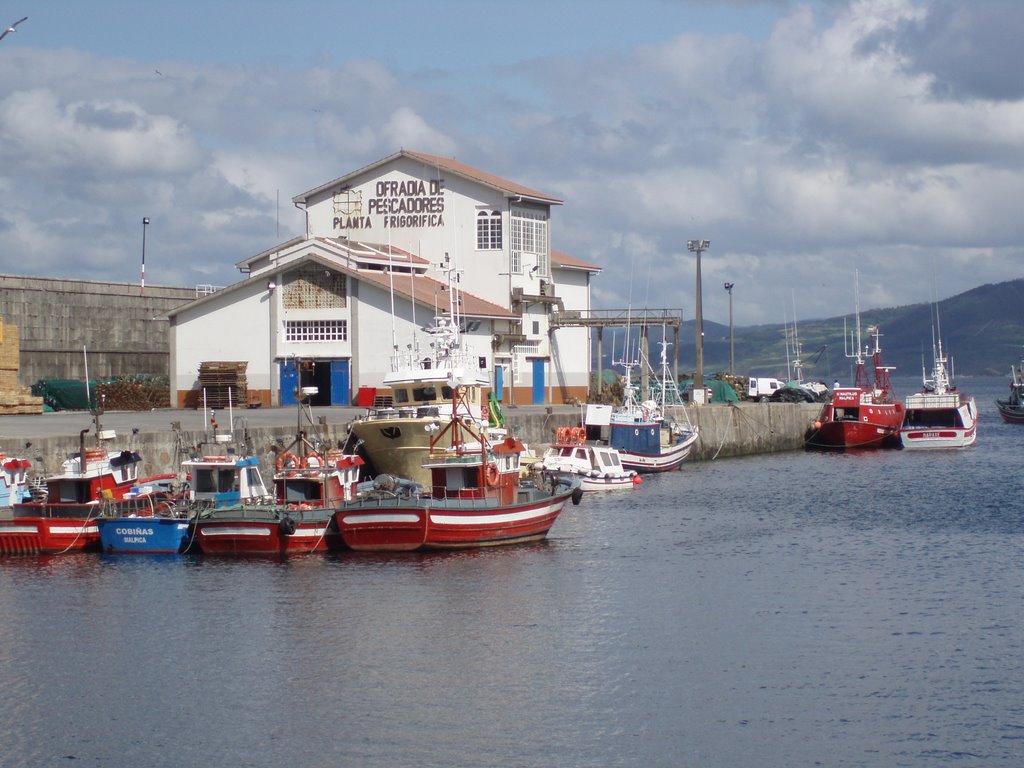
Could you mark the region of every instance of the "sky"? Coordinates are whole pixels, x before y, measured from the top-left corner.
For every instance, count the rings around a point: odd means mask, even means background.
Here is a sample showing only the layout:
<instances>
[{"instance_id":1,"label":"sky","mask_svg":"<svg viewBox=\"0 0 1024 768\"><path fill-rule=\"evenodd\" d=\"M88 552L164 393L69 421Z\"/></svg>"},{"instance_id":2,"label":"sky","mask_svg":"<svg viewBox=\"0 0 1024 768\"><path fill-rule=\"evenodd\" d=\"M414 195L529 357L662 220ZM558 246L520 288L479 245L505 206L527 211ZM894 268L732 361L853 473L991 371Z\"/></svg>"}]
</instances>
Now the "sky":
<instances>
[{"instance_id":1,"label":"sky","mask_svg":"<svg viewBox=\"0 0 1024 768\"><path fill-rule=\"evenodd\" d=\"M234 264L304 231L291 197L404 149L450 157L564 200L553 212L552 247L603 267L591 286L595 308L679 308L692 320L697 269L686 240L711 240L701 259L703 318L728 323L727 281L733 283L734 323L740 326L839 316L865 309L934 301L980 285L1024 277L1024 81L1020 77L1019 32L1024 29L1024 2L1013 0L601 0L238 1L210 0L155 4L124 0L0 0L0 25L28 18L0 42L0 273L132 282L140 280L145 216L146 285L228 285L242 279Z\"/></svg>"}]
</instances>

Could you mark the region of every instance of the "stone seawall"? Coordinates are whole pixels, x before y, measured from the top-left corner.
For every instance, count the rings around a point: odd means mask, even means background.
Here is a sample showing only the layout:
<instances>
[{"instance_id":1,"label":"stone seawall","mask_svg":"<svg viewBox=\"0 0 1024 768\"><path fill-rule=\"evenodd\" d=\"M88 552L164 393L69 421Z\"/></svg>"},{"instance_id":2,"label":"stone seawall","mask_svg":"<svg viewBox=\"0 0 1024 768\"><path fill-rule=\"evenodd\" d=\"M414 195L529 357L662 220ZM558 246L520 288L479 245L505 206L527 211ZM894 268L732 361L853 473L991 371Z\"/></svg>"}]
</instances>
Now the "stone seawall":
<instances>
[{"instance_id":1,"label":"stone seawall","mask_svg":"<svg viewBox=\"0 0 1024 768\"><path fill-rule=\"evenodd\" d=\"M700 429L700 438L691 457L697 461L802 449L804 433L820 412L817 404L744 403L737 405L712 405L686 408L685 413ZM115 447L133 447L142 457L141 475L176 471L175 461L179 442L186 446L194 446L204 437L199 430L182 430L179 434L166 427L173 417L166 414L195 414L190 411L147 413L160 427L144 428L135 434L121 426ZM552 442L556 428L579 423L580 409L568 406L508 408L506 415L510 431L532 447L539 449ZM79 432L66 429L66 433L40 437L0 437L0 450L10 455L29 458L38 472L49 474L57 472L63 460L79 448ZM277 454L289 446L295 435L295 423L248 426L249 438L266 472L271 471ZM349 421L358 413L358 409L331 409L322 429L328 442L336 446L346 439ZM683 408L672 408L668 417L678 422L684 421ZM89 422L81 414L69 417L68 424L84 426ZM279 420L289 419L291 411L275 409ZM30 421L22 430L22 434L32 435ZM132 414L121 414L131 424ZM250 422L262 415L257 411Z\"/></svg>"},{"instance_id":2,"label":"stone seawall","mask_svg":"<svg viewBox=\"0 0 1024 768\"><path fill-rule=\"evenodd\" d=\"M742 403L734 405L719 404L696 407L669 407L668 420L684 423L688 415L690 422L699 427L700 437L691 456L695 461L803 449L804 434L821 411L821 404L759 403ZM525 413L511 408L506 414L509 425L514 434L532 445L548 444L553 440L555 430L560 426L579 425L579 408L554 407L540 412Z\"/></svg>"}]
</instances>

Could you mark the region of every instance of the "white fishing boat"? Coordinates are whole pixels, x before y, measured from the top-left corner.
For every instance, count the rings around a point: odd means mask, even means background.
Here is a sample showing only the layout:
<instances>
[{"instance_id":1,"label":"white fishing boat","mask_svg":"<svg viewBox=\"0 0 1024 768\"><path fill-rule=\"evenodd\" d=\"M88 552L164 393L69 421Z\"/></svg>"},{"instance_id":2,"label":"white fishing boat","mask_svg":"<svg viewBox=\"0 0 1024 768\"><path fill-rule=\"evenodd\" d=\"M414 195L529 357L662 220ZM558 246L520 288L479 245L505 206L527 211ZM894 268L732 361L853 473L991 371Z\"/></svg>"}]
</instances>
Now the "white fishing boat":
<instances>
[{"instance_id":1,"label":"white fishing boat","mask_svg":"<svg viewBox=\"0 0 1024 768\"><path fill-rule=\"evenodd\" d=\"M963 448L976 443L978 412L974 398L959 391L953 383L947 367L947 359L943 352L941 338L933 342L933 366L930 379L922 365L922 390L907 397L905 403L905 415L900 434L903 448L910 449Z\"/></svg>"},{"instance_id":2,"label":"white fishing boat","mask_svg":"<svg viewBox=\"0 0 1024 768\"><path fill-rule=\"evenodd\" d=\"M543 472L568 479L577 478L582 491L597 491L631 488L643 482L637 472L623 467L619 452L608 445L587 441L585 427L560 427L556 432L556 439L545 453L539 465Z\"/></svg>"}]
</instances>

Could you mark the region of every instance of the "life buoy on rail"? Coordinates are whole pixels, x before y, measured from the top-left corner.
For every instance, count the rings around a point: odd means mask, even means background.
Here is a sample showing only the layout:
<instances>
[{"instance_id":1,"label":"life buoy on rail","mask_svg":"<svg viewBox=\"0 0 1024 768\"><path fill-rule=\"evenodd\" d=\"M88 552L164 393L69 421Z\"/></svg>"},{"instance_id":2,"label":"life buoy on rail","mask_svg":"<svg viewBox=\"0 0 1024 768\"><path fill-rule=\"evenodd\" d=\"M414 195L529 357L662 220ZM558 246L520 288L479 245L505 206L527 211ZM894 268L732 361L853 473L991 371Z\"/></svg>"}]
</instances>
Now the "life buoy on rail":
<instances>
[{"instance_id":1,"label":"life buoy on rail","mask_svg":"<svg viewBox=\"0 0 1024 768\"><path fill-rule=\"evenodd\" d=\"M324 461L322 456L316 452L312 452L302 457L302 467L310 469L321 469L324 465Z\"/></svg>"},{"instance_id":2,"label":"life buoy on rail","mask_svg":"<svg viewBox=\"0 0 1024 768\"><path fill-rule=\"evenodd\" d=\"M489 486L496 486L499 481L499 472L497 467L494 463L486 465L484 473L485 481Z\"/></svg>"},{"instance_id":3,"label":"life buoy on rail","mask_svg":"<svg viewBox=\"0 0 1024 768\"><path fill-rule=\"evenodd\" d=\"M572 429L572 440L578 444L583 444L586 439L586 432L585 428L581 427L576 427Z\"/></svg>"},{"instance_id":4,"label":"life buoy on rail","mask_svg":"<svg viewBox=\"0 0 1024 768\"><path fill-rule=\"evenodd\" d=\"M300 462L297 456L290 452L285 452L278 456L276 466L279 471L285 469L294 469L300 467Z\"/></svg>"},{"instance_id":5,"label":"life buoy on rail","mask_svg":"<svg viewBox=\"0 0 1024 768\"><path fill-rule=\"evenodd\" d=\"M571 432L569 427L559 427L556 432L556 438L557 442L562 443L566 443L569 441Z\"/></svg>"}]
</instances>

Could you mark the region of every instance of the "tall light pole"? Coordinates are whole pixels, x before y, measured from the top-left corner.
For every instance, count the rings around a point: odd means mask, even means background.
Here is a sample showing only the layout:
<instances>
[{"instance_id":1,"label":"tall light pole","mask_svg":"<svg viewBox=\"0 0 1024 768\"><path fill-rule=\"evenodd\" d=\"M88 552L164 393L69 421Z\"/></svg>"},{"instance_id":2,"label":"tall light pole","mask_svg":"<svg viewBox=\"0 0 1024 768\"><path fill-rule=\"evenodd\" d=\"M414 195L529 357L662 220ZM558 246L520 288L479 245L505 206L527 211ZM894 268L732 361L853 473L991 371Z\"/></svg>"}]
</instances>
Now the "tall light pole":
<instances>
[{"instance_id":1,"label":"tall light pole","mask_svg":"<svg viewBox=\"0 0 1024 768\"><path fill-rule=\"evenodd\" d=\"M143 226L142 249L141 274L140 291L140 295L144 295L145 279L145 259L146 237L146 231L151 219L147 217L143 217L142 222Z\"/></svg>"},{"instance_id":2,"label":"tall light pole","mask_svg":"<svg viewBox=\"0 0 1024 768\"><path fill-rule=\"evenodd\" d=\"M703 239L701 240L687 240L687 250L696 254L696 282L695 305L696 363L692 393L693 401L704 404L703 351L702 302L701 253L710 248L710 240Z\"/></svg>"},{"instance_id":3,"label":"tall light pole","mask_svg":"<svg viewBox=\"0 0 1024 768\"><path fill-rule=\"evenodd\" d=\"M733 324L733 298L732 291L734 287L734 282L724 282L724 289L728 292L729 300L729 318L730 340L730 364L729 371L730 375L734 374L734 347Z\"/></svg>"},{"instance_id":4,"label":"tall light pole","mask_svg":"<svg viewBox=\"0 0 1024 768\"><path fill-rule=\"evenodd\" d=\"M267 281L266 287L267 291L268 312L268 393L269 405L272 407L278 404L275 394L274 379L274 350L275 332L274 313L275 291L277 287L276 281L272 278Z\"/></svg>"}]
</instances>

